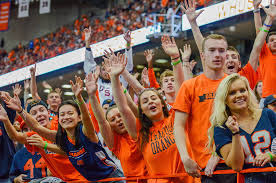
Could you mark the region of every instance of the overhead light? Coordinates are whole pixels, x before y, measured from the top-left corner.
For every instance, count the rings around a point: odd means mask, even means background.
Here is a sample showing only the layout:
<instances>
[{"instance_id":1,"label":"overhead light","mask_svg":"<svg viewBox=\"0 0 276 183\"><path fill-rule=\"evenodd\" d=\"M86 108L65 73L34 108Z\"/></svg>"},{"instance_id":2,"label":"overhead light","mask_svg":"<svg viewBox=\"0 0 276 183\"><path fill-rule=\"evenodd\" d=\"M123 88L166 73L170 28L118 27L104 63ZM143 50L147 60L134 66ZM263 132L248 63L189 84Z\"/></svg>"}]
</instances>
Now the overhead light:
<instances>
[{"instance_id":1,"label":"overhead light","mask_svg":"<svg viewBox=\"0 0 276 183\"><path fill-rule=\"evenodd\" d=\"M50 89L44 89L43 92L46 93L50 93Z\"/></svg>"},{"instance_id":2,"label":"overhead light","mask_svg":"<svg viewBox=\"0 0 276 183\"><path fill-rule=\"evenodd\" d=\"M63 80L63 76L61 74L59 77L60 80Z\"/></svg>"},{"instance_id":3,"label":"overhead light","mask_svg":"<svg viewBox=\"0 0 276 183\"><path fill-rule=\"evenodd\" d=\"M32 97L32 94L30 93L29 92L28 97Z\"/></svg>"},{"instance_id":4,"label":"overhead light","mask_svg":"<svg viewBox=\"0 0 276 183\"><path fill-rule=\"evenodd\" d=\"M64 92L64 95L67 96L73 96L75 94L72 92Z\"/></svg>"},{"instance_id":5,"label":"overhead light","mask_svg":"<svg viewBox=\"0 0 276 183\"><path fill-rule=\"evenodd\" d=\"M230 26L229 29L231 32L235 32L236 30L236 26Z\"/></svg>"},{"instance_id":6,"label":"overhead light","mask_svg":"<svg viewBox=\"0 0 276 183\"><path fill-rule=\"evenodd\" d=\"M82 74L82 70L78 70L77 72L79 76L80 75Z\"/></svg>"},{"instance_id":7,"label":"overhead light","mask_svg":"<svg viewBox=\"0 0 276 183\"><path fill-rule=\"evenodd\" d=\"M167 61L169 60L163 59L158 59L154 61L157 63L162 64L169 62Z\"/></svg>"},{"instance_id":8,"label":"overhead light","mask_svg":"<svg viewBox=\"0 0 276 183\"><path fill-rule=\"evenodd\" d=\"M160 68L153 68L154 71L160 71Z\"/></svg>"},{"instance_id":9,"label":"overhead light","mask_svg":"<svg viewBox=\"0 0 276 183\"><path fill-rule=\"evenodd\" d=\"M142 65L137 65L136 68L138 69L142 69L146 66Z\"/></svg>"},{"instance_id":10,"label":"overhead light","mask_svg":"<svg viewBox=\"0 0 276 183\"><path fill-rule=\"evenodd\" d=\"M71 85L69 84L63 84L61 87L66 89L70 89L71 87Z\"/></svg>"}]
</instances>

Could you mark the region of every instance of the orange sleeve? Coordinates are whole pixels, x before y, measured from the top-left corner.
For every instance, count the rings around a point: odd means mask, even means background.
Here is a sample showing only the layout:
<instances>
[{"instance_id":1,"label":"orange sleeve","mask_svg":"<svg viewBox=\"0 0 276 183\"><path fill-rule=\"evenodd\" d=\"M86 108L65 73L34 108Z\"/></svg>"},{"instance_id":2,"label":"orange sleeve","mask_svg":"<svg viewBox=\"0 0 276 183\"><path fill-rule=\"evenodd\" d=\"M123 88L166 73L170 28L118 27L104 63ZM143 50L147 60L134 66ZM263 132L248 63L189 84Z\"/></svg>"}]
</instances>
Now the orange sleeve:
<instances>
[{"instance_id":1,"label":"orange sleeve","mask_svg":"<svg viewBox=\"0 0 276 183\"><path fill-rule=\"evenodd\" d=\"M113 133L114 135L114 144L112 149L111 149L108 147L116 156L117 157L119 157L119 152L118 151L120 148L120 142L119 144L120 140L120 135L116 134L118 133Z\"/></svg>"},{"instance_id":2,"label":"orange sleeve","mask_svg":"<svg viewBox=\"0 0 276 183\"><path fill-rule=\"evenodd\" d=\"M160 88L160 86L157 81L155 75L153 68L148 68L148 75L150 83L150 87L153 88Z\"/></svg>"},{"instance_id":3,"label":"orange sleeve","mask_svg":"<svg viewBox=\"0 0 276 183\"><path fill-rule=\"evenodd\" d=\"M239 73L240 75L246 77L249 83L251 89L253 90L258 80L258 75L256 71L254 71L254 70L249 62L239 71Z\"/></svg>"},{"instance_id":4,"label":"orange sleeve","mask_svg":"<svg viewBox=\"0 0 276 183\"><path fill-rule=\"evenodd\" d=\"M89 100L88 108L91 116L91 119L94 126L96 132L99 133L100 129L99 131L99 126L95 116L92 110L91 104ZM97 89L96 96L97 97L99 104L100 102L99 97L99 93Z\"/></svg>"},{"instance_id":5,"label":"orange sleeve","mask_svg":"<svg viewBox=\"0 0 276 183\"><path fill-rule=\"evenodd\" d=\"M189 114L191 110L192 100L193 102L191 95L191 90L193 90L193 87L190 86L194 80L195 79L191 79L191 80L184 81L179 90L174 103L173 105L173 109L176 110L187 113Z\"/></svg>"},{"instance_id":6,"label":"orange sleeve","mask_svg":"<svg viewBox=\"0 0 276 183\"><path fill-rule=\"evenodd\" d=\"M260 56L259 62L263 61L262 60L261 58L262 58L268 55L270 50L269 49L266 43L266 41L263 46L261 51Z\"/></svg>"}]
</instances>

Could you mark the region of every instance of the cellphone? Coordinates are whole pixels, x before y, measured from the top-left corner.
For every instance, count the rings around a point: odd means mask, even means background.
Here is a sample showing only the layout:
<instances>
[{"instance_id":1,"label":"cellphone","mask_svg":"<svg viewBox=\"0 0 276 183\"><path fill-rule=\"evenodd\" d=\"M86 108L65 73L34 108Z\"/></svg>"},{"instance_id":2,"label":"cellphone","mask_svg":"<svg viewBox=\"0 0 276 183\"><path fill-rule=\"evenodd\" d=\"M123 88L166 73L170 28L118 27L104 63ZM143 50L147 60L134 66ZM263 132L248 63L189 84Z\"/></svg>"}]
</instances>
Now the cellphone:
<instances>
[{"instance_id":1,"label":"cellphone","mask_svg":"<svg viewBox=\"0 0 276 183\"><path fill-rule=\"evenodd\" d=\"M31 179L33 178L26 177L22 177L22 180L27 181L33 180Z\"/></svg>"}]
</instances>

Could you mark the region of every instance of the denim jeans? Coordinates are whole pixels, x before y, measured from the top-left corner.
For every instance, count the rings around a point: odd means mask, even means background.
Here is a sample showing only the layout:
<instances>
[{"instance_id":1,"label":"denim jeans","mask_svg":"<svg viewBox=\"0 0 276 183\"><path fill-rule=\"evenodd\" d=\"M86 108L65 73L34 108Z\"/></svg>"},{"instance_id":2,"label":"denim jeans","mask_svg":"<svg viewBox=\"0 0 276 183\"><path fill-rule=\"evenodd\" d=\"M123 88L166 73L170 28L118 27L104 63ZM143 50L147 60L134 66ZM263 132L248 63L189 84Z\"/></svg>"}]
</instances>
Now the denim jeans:
<instances>
[{"instance_id":1,"label":"denim jeans","mask_svg":"<svg viewBox=\"0 0 276 183\"><path fill-rule=\"evenodd\" d=\"M252 173L244 174L245 176L245 183L276 183L276 172L261 172L259 173L255 172L257 173Z\"/></svg>"}]
</instances>

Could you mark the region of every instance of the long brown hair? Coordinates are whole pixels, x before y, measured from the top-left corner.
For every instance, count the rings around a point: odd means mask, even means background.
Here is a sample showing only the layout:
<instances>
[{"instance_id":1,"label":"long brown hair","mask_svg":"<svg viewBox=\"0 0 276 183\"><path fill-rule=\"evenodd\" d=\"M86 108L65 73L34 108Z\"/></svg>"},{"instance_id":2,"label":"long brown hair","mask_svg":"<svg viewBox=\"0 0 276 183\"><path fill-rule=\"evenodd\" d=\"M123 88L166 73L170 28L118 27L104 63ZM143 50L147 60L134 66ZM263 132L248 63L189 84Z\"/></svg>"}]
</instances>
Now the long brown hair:
<instances>
[{"instance_id":1,"label":"long brown hair","mask_svg":"<svg viewBox=\"0 0 276 183\"><path fill-rule=\"evenodd\" d=\"M139 120L141 122L141 126L142 126L140 130L140 134L142 135L140 141L141 139L141 143L140 146L142 151L145 145L145 144L149 142L149 135L150 129L153 125L153 123L143 112L141 108L140 98L143 93L147 91L151 91L155 92L157 96L158 96L161 101L162 105L163 105L162 110L163 113L165 118L169 116L169 112L167 108L167 105L162 97L158 92L158 91L152 88L146 88L139 94L138 101Z\"/></svg>"}]
</instances>

